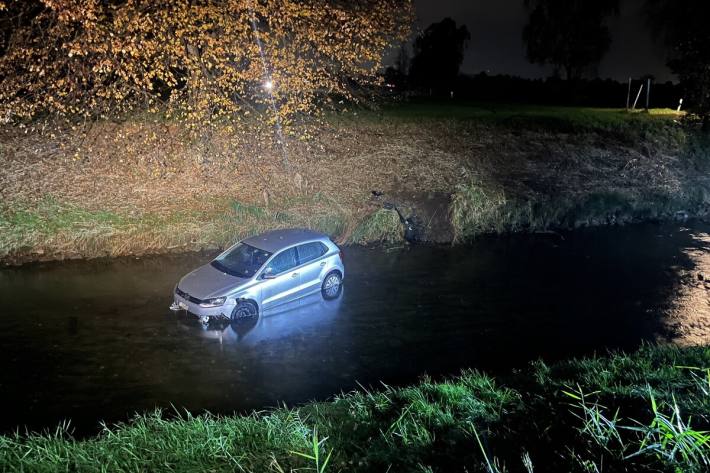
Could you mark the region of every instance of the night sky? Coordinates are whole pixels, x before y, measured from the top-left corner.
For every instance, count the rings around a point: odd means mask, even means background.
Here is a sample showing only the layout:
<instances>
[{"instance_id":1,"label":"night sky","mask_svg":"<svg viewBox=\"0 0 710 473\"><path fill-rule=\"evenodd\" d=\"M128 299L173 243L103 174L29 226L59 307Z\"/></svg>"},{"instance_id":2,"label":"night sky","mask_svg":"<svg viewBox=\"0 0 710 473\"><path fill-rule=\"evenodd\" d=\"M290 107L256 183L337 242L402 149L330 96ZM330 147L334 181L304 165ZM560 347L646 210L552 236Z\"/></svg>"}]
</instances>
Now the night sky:
<instances>
[{"instance_id":1,"label":"night sky","mask_svg":"<svg viewBox=\"0 0 710 473\"><path fill-rule=\"evenodd\" d=\"M522 0L414 0L419 21L416 27L421 29L448 16L452 18L459 24L464 23L472 35L462 67L462 73L473 74L486 70L490 74L508 74L534 78L550 76L551 69L531 64L527 61L522 40L522 30L527 20L527 14ZM641 11L643 0L621 0L621 14L608 20L613 35L611 48L599 66L598 72L600 77L624 81L630 76L637 77L652 73L659 81L676 80L665 64L665 54L661 45L653 42L649 31L645 26Z\"/></svg>"}]
</instances>

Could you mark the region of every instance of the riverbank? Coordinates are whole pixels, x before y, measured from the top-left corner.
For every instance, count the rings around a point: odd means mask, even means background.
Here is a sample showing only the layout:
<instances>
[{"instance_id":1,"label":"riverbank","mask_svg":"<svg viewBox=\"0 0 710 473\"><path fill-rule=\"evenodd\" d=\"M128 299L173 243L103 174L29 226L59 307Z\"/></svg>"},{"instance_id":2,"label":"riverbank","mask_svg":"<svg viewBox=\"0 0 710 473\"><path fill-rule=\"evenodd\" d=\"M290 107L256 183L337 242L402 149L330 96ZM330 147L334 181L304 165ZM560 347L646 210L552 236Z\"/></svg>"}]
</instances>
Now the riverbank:
<instances>
[{"instance_id":1,"label":"riverbank","mask_svg":"<svg viewBox=\"0 0 710 473\"><path fill-rule=\"evenodd\" d=\"M520 231L539 231L707 215L710 202L710 142L678 122L680 117L670 111L630 114L624 111L551 107L410 104L379 111L333 115L308 136L293 136L283 148L264 135L242 136L235 146L228 126L200 140L192 139L180 125L151 116L123 123L103 122L58 131L38 124L0 130L0 261L9 264L40 260L178 252L221 247L247 235L279 227L303 226L329 233L342 245L402 240L403 230L396 213L382 206L394 202L406 216L414 216L421 240L440 243L461 242L481 234ZM372 190L385 194L375 199Z\"/></svg>"},{"instance_id":2,"label":"riverbank","mask_svg":"<svg viewBox=\"0 0 710 473\"><path fill-rule=\"evenodd\" d=\"M466 471L629 471L706 471L710 460L710 348L644 347L637 352L572 360L549 365L539 362L496 380L481 372L466 371L456 378L436 381L424 378L419 384L402 388L381 387L344 394L331 401L240 416L215 417L157 412L137 417L129 424L106 427L98 437L76 440L63 427L44 435L0 436L0 467L4 471L226 471L273 472L302 471L419 471L423 472Z\"/></svg>"}]
</instances>

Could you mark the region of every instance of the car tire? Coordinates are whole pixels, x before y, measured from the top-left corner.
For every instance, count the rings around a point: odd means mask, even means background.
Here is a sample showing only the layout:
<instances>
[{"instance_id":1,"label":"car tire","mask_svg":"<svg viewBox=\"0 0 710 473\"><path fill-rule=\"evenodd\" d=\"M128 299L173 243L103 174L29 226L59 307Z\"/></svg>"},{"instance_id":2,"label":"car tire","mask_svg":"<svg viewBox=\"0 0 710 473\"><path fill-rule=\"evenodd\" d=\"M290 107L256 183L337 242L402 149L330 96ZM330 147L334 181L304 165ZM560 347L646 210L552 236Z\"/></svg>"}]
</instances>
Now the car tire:
<instances>
[{"instance_id":1,"label":"car tire","mask_svg":"<svg viewBox=\"0 0 710 473\"><path fill-rule=\"evenodd\" d=\"M233 310L231 314L231 320L234 322L253 318L258 316L258 308L256 304L252 301L246 300L242 300L237 303Z\"/></svg>"},{"instance_id":2,"label":"car tire","mask_svg":"<svg viewBox=\"0 0 710 473\"><path fill-rule=\"evenodd\" d=\"M339 296L342 291L342 277L339 271L332 271L327 274L323 280L321 291L323 298L327 300L331 300L335 299Z\"/></svg>"}]
</instances>

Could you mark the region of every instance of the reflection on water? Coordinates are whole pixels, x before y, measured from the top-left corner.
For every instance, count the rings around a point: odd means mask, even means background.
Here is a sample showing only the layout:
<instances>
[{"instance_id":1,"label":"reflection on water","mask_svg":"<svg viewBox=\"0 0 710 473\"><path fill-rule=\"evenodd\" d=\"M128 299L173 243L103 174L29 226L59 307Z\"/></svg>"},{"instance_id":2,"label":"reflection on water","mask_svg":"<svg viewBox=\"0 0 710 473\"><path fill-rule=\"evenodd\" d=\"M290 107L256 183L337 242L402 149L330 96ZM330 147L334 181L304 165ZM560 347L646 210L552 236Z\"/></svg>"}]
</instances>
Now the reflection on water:
<instances>
[{"instance_id":1,"label":"reflection on water","mask_svg":"<svg viewBox=\"0 0 710 473\"><path fill-rule=\"evenodd\" d=\"M673 341L681 345L694 345L710 343L710 250L710 234L702 231L696 231L691 234L692 238L683 250L684 255L692 264L688 267L675 267L677 278L680 283L677 293L671 302L666 323Z\"/></svg>"},{"instance_id":2,"label":"reflection on water","mask_svg":"<svg viewBox=\"0 0 710 473\"><path fill-rule=\"evenodd\" d=\"M221 345L230 345L253 346L266 342L288 337L301 338L325 329L327 325L335 322L343 297L344 288L339 297L333 300L325 300L320 293L314 294L269 310L263 313L260 317L243 320L237 322L215 321L206 326L199 324L202 329L201 335L207 339L216 341ZM198 325L194 318L188 316L186 323L193 327Z\"/></svg>"},{"instance_id":3,"label":"reflection on water","mask_svg":"<svg viewBox=\"0 0 710 473\"><path fill-rule=\"evenodd\" d=\"M7 431L21 424L43 429L69 417L80 432L94 431L100 419L112 422L158 406L227 413L323 398L364 385L411 383L424 373L434 376L456 373L465 367L507 371L538 357L553 359L614 348L633 349L643 341L672 340L686 333L701 341L707 337L700 320L707 320L707 286L697 278L701 270L708 277L708 226L698 224L690 228L653 225L586 230L560 235L525 235L479 239L466 247L405 247L393 250L356 248L345 249L346 279L342 296L333 302L312 297L248 323L203 327L193 318L167 310L175 282L183 275L211 258L206 254L42 264L0 270L0 347L0 394L4 397L0 429Z\"/></svg>"}]
</instances>

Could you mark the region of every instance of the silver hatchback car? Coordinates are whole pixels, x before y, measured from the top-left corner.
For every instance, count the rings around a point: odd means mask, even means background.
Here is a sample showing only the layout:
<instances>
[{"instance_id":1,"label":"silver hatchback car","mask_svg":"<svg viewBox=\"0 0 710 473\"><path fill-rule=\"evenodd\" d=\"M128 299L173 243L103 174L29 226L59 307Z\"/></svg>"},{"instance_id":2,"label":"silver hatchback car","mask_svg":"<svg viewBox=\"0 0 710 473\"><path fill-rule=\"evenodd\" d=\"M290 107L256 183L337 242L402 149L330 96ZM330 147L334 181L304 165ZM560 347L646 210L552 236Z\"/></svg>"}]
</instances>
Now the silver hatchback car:
<instances>
[{"instance_id":1,"label":"silver hatchback car","mask_svg":"<svg viewBox=\"0 0 710 473\"><path fill-rule=\"evenodd\" d=\"M325 234L303 229L274 230L273 231L246 239L229 248L209 263L185 275L176 286L171 310L185 310L199 317L203 323L207 323L213 318L236 320L256 316L265 311L318 292L326 299L333 299L339 296L345 272L340 250Z\"/></svg>"}]
</instances>

